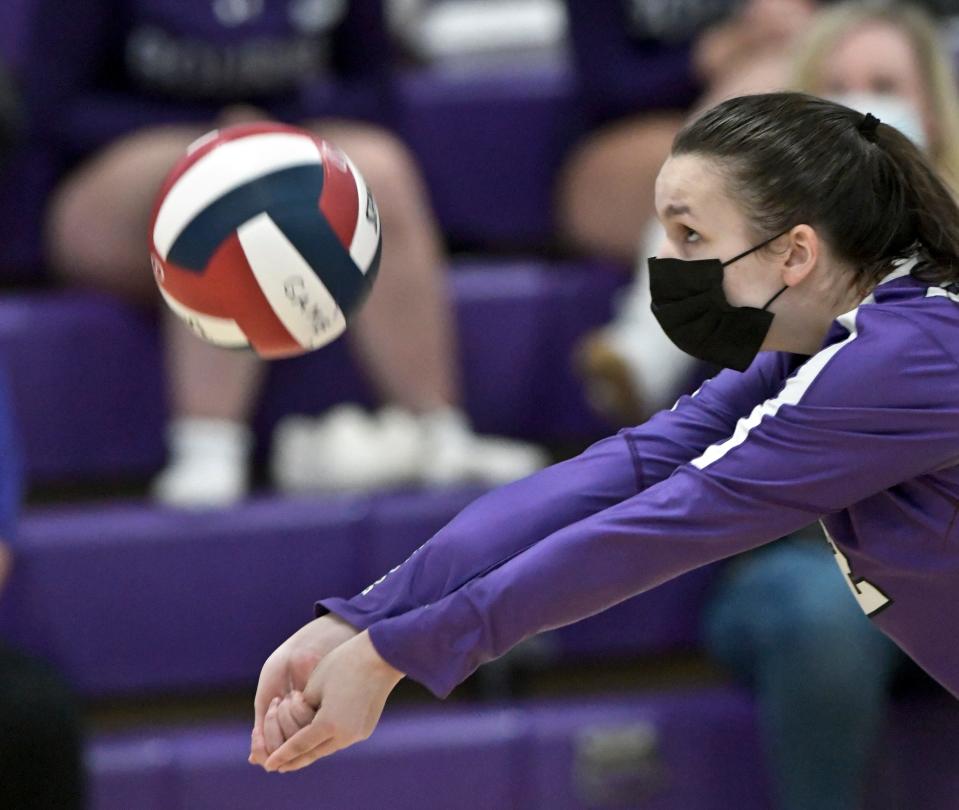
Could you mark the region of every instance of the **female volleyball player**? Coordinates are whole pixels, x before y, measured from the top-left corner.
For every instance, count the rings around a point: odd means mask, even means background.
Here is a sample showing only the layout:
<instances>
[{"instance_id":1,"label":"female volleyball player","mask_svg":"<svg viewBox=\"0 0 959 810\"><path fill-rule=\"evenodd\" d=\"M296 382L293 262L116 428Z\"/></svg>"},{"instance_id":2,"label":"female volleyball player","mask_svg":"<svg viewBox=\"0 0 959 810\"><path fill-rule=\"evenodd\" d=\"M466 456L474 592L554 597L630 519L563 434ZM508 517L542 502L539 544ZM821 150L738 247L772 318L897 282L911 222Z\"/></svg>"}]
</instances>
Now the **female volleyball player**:
<instances>
[{"instance_id":1,"label":"female volleyball player","mask_svg":"<svg viewBox=\"0 0 959 810\"><path fill-rule=\"evenodd\" d=\"M352 599L323 599L318 618L281 645L262 668L250 760L273 770L294 770L370 735L393 686L406 675L443 697L474 670L531 634L573 622L701 565L762 545L821 518L840 568L864 612L945 687L959 696L959 524L959 207L912 142L892 127L838 104L794 92L733 98L704 113L680 132L656 183L656 208L668 234L658 257L649 260L654 311L664 329L682 349L727 369L651 421L598 443L582 455L478 499L403 564Z\"/></svg>"}]
</instances>

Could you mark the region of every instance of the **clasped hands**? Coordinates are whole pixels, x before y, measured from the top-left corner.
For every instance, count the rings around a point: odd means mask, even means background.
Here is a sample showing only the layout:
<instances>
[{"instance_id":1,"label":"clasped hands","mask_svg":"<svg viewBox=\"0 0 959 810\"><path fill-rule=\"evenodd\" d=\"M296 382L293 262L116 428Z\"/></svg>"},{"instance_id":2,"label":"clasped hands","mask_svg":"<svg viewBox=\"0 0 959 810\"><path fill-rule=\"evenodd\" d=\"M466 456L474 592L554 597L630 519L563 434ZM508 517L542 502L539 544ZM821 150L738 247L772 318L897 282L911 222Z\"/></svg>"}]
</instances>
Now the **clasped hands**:
<instances>
[{"instance_id":1,"label":"clasped hands","mask_svg":"<svg viewBox=\"0 0 959 810\"><path fill-rule=\"evenodd\" d=\"M255 716L249 763L263 766L267 771L289 772L300 769L319 759L369 737L377 725L388 696L404 675L379 657L366 631L360 632L336 616L326 615L309 623L295 633L270 656L262 668L254 702Z\"/></svg>"}]
</instances>

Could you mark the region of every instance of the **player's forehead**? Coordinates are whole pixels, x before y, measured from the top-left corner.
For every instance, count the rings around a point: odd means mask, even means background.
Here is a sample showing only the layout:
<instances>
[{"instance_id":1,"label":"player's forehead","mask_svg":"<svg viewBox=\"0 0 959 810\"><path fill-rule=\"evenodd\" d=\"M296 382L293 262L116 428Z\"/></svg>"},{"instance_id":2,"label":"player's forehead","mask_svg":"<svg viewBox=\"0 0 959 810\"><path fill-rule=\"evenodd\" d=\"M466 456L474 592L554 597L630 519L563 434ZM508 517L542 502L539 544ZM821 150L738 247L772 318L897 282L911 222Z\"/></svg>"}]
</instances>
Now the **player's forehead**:
<instances>
[{"instance_id":1,"label":"player's forehead","mask_svg":"<svg viewBox=\"0 0 959 810\"><path fill-rule=\"evenodd\" d=\"M655 203L657 215L663 223L680 216L703 222L715 221L719 223L726 222L738 212L733 202L727 195L724 180L719 169L713 161L696 154L682 154L669 157L661 168L655 183Z\"/></svg>"}]
</instances>

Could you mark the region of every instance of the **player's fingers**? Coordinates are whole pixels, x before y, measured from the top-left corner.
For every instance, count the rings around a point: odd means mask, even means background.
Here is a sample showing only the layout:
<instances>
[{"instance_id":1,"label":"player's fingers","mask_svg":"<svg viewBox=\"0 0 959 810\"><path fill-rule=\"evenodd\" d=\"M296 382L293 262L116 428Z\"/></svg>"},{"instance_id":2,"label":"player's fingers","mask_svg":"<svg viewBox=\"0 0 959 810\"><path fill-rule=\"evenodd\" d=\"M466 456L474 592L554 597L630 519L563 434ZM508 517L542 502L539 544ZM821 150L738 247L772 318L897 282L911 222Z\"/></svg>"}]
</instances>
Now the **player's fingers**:
<instances>
[{"instance_id":1,"label":"player's fingers","mask_svg":"<svg viewBox=\"0 0 959 810\"><path fill-rule=\"evenodd\" d=\"M279 698L275 698L271 703L266 713L264 721L263 731L267 753L271 754L281 747L284 742L284 737L278 721L278 709L281 702Z\"/></svg>"},{"instance_id":2,"label":"player's fingers","mask_svg":"<svg viewBox=\"0 0 959 810\"><path fill-rule=\"evenodd\" d=\"M292 716L297 723L299 728L303 728L313 722L316 711L305 699L304 695L300 692L294 692L291 707Z\"/></svg>"},{"instance_id":3,"label":"player's fingers","mask_svg":"<svg viewBox=\"0 0 959 810\"><path fill-rule=\"evenodd\" d=\"M328 723L323 721L314 722L294 735L270 755L264 767L269 771L277 770L293 760L311 751L318 746L333 738L333 727Z\"/></svg>"},{"instance_id":4,"label":"player's fingers","mask_svg":"<svg viewBox=\"0 0 959 810\"><path fill-rule=\"evenodd\" d=\"M255 728L252 733L251 738L251 752L247 762L254 765L263 765L268 757L270 752L266 750L265 738L261 729Z\"/></svg>"},{"instance_id":5,"label":"player's fingers","mask_svg":"<svg viewBox=\"0 0 959 810\"><path fill-rule=\"evenodd\" d=\"M289 739L306 724L299 724L293 715L294 696L291 694L284 698L277 708L277 719L279 727L283 735L284 740Z\"/></svg>"},{"instance_id":6,"label":"player's fingers","mask_svg":"<svg viewBox=\"0 0 959 810\"><path fill-rule=\"evenodd\" d=\"M296 758L278 769L281 773L292 772L303 768L311 764L320 758L328 756L342 749L335 739L330 739L308 752Z\"/></svg>"}]
</instances>

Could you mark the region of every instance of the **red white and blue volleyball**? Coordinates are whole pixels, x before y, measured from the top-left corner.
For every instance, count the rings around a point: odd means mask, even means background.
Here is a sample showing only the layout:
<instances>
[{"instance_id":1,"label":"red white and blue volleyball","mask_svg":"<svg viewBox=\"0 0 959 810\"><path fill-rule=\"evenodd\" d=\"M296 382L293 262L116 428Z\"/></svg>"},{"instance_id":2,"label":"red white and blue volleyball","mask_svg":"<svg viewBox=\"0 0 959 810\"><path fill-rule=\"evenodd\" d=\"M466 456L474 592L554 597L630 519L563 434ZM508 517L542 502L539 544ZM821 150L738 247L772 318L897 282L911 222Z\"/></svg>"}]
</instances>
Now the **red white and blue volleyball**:
<instances>
[{"instance_id":1,"label":"red white and blue volleyball","mask_svg":"<svg viewBox=\"0 0 959 810\"><path fill-rule=\"evenodd\" d=\"M155 204L150 230L151 262L164 301L198 336L220 347L249 348L267 359L294 356L322 347L338 337L369 294L378 270L382 245L378 210L368 187L349 157L334 145L294 126L258 123L215 130L194 142L166 179Z\"/></svg>"}]
</instances>

